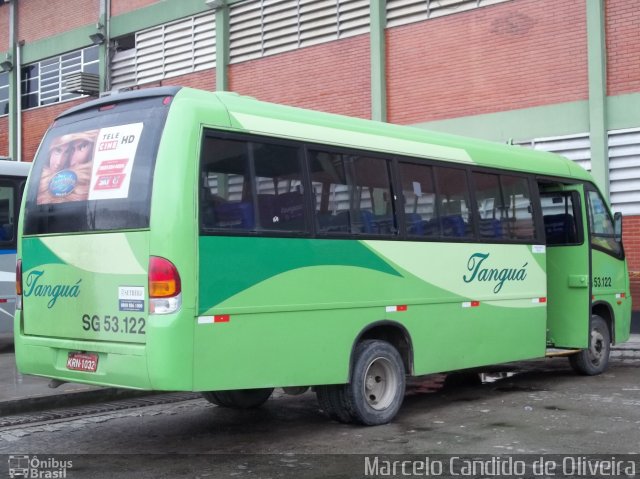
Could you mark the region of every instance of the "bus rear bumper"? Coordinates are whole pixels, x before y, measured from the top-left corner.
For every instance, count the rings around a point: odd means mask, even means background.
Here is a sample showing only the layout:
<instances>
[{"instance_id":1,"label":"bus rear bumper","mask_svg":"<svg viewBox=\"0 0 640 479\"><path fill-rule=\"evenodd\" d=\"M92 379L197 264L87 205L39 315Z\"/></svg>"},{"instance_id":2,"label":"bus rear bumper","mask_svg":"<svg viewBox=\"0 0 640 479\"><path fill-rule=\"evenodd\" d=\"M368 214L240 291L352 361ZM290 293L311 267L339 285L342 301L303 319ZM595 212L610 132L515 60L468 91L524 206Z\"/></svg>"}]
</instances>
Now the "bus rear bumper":
<instances>
[{"instance_id":1,"label":"bus rear bumper","mask_svg":"<svg viewBox=\"0 0 640 479\"><path fill-rule=\"evenodd\" d=\"M122 344L47 338L28 336L20 334L16 336L15 349L17 366L20 373L41 376L68 382L75 382L96 385L148 390L152 389L148 374L147 361L144 344ZM71 370L66 367L69 354L74 352L89 352L97 355L97 368L95 372L91 372Z\"/></svg>"}]
</instances>

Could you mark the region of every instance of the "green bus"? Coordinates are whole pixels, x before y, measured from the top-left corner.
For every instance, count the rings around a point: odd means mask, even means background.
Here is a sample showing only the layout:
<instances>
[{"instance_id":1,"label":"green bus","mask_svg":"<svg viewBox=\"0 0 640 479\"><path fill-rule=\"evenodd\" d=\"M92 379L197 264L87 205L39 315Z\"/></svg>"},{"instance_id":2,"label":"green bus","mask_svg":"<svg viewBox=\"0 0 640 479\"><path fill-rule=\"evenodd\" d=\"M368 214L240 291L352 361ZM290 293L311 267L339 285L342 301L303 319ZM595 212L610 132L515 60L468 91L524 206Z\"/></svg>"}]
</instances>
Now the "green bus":
<instances>
[{"instance_id":1,"label":"green bus","mask_svg":"<svg viewBox=\"0 0 640 479\"><path fill-rule=\"evenodd\" d=\"M551 348L565 351L574 369L590 376L606 369L611 344L629 339L631 302L619 215L613 216L590 175L570 161L551 154L387 124L266 103L232 93L212 93L174 86L115 94L71 108L57 118L40 145L28 182L21 216L17 274L20 302L14 325L17 366L21 372L66 381L150 390L197 391L219 407L246 408L262 405L277 386L292 394L313 387L322 410L334 420L372 425L390 422L402 405L406 377L467 369L546 356Z\"/></svg>"}]
</instances>

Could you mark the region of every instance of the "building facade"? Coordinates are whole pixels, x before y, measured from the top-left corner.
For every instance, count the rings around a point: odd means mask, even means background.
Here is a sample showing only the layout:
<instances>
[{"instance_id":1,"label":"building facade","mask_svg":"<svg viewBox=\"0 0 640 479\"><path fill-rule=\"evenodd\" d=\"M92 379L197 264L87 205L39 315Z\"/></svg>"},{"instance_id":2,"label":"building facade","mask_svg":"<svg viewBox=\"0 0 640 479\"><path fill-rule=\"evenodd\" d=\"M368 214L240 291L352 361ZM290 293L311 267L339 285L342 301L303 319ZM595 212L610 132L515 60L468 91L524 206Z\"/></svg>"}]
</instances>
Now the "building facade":
<instances>
[{"instance_id":1,"label":"building facade","mask_svg":"<svg viewBox=\"0 0 640 479\"><path fill-rule=\"evenodd\" d=\"M631 272L633 296L640 298L640 43L640 10L634 0L55 0L0 0L0 156L31 162L45 129L60 112L104 90L178 84L210 90L230 90L268 101L483 138L557 152L591 170L602 189L609 195L614 210L624 213L624 239Z\"/></svg>"}]
</instances>

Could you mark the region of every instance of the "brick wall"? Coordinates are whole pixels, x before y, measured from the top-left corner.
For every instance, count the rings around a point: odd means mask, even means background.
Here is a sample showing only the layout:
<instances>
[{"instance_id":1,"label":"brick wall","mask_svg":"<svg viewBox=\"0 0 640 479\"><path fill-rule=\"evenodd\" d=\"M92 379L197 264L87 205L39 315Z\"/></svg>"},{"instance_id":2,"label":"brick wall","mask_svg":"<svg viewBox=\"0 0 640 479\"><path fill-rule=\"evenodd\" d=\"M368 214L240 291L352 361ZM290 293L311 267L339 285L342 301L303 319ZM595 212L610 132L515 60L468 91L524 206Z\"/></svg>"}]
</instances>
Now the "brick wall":
<instances>
[{"instance_id":1,"label":"brick wall","mask_svg":"<svg viewBox=\"0 0 640 479\"><path fill-rule=\"evenodd\" d=\"M26 1L19 1L18 24L18 38L27 42L33 42L83 26L97 23L99 16L99 0L54 1L50 0L30 0Z\"/></svg>"},{"instance_id":2,"label":"brick wall","mask_svg":"<svg viewBox=\"0 0 640 479\"><path fill-rule=\"evenodd\" d=\"M367 34L358 36L259 59L231 65L229 75L231 90L243 94L253 96L261 100L364 118L370 118L370 91L369 38Z\"/></svg>"},{"instance_id":3,"label":"brick wall","mask_svg":"<svg viewBox=\"0 0 640 479\"><path fill-rule=\"evenodd\" d=\"M623 239L631 280L631 292L633 300L633 309L640 312L640 216L629 216L623 218Z\"/></svg>"},{"instance_id":4,"label":"brick wall","mask_svg":"<svg viewBox=\"0 0 640 479\"><path fill-rule=\"evenodd\" d=\"M611 96L640 92L640 69L638 65L640 61L640 11L636 2L625 0L607 0L605 4L607 56L607 94ZM624 241L631 278L631 292L633 300L633 307L634 311L640 311L640 216L624 217Z\"/></svg>"},{"instance_id":5,"label":"brick wall","mask_svg":"<svg viewBox=\"0 0 640 479\"><path fill-rule=\"evenodd\" d=\"M466 12L393 28L387 31L388 59L389 120L396 123L414 123L586 99L588 95L586 22L585 0L518 0Z\"/></svg>"},{"instance_id":6,"label":"brick wall","mask_svg":"<svg viewBox=\"0 0 640 479\"><path fill-rule=\"evenodd\" d=\"M23 148L22 157L23 161L32 161L34 157L42 137L57 115L70 108L78 104L88 101L88 99L81 99L73 101L61 103L50 106L37 108L29 110L23 111ZM179 85L208 90L215 91L215 71L214 69L177 77L144 85L140 88L145 88L157 86ZM6 144L7 140L3 138L3 133L7 129L3 127L3 119L6 123L7 118L0 118L0 154L2 154L2 145Z\"/></svg>"},{"instance_id":7,"label":"brick wall","mask_svg":"<svg viewBox=\"0 0 640 479\"><path fill-rule=\"evenodd\" d=\"M159 86L182 86L211 91L215 91L216 86L215 77L216 77L215 68L203 71L170 78L148 84L142 85L140 87L145 88Z\"/></svg>"},{"instance_id":8,"label":"brick wall","mask_svg":"<svg viewBox=\"0 0 640 479\"><path fill-rule=\"evenodd\" d=\"M8 116L0 117L0 156L9 156L9 146L8 141L9 129Z\"/></svg>"},{"instance_id":9,"label":"brick wall","mask_svg":"<svg viewBox=\"0 0 640 479\"><path fill-rule=\"evenodd\" d=\"M0 52L8 51L9 47L10 41L9 35L10 25L10 17L9 13L10 9L10 4L5 3L0 6Z\"/></svg>"},{"instance_id":10,"label":"brick wall","mask_svg":"<svg viewBox=\"0 0 640 479\"><path fill-rule=\"evenodd\" d=\"M111 0L111 15L115 16L145 7L158 2L159 0Z\"/></svg>"},{"instance_id":11,"label":"brick wall","mask_svg":"<svg viewBox=\"0 0 640 479\"><path fill-rule=\"evenodd\" d=\"M626 0L606 0L605 5L606 25L607 59L608 95L613 96L628 93L635 93L640 92L640 6L637 2Z\"/></svg>"}]
</instances>

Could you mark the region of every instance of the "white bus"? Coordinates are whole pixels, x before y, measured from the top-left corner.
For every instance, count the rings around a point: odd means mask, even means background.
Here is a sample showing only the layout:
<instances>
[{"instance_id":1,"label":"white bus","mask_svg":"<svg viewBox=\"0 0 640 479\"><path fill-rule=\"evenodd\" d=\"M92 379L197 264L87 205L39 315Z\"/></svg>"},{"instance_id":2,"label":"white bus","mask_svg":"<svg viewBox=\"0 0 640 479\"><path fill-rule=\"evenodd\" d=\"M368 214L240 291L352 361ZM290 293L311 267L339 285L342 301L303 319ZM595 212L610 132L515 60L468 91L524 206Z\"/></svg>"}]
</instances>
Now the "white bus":
<instances>
[{"instance_id":1,"label":"white bus","mask_svg":"<svg viewBox=\"0 0 640 479\"><path fill-rule=\"evenodd\" d=\"M17 225L22 194L31 163L26 163L7 160L0 160L0 348L13 342L13 322L15 310L16 293L15 282Z\"/></svg>"}]
</instances>

